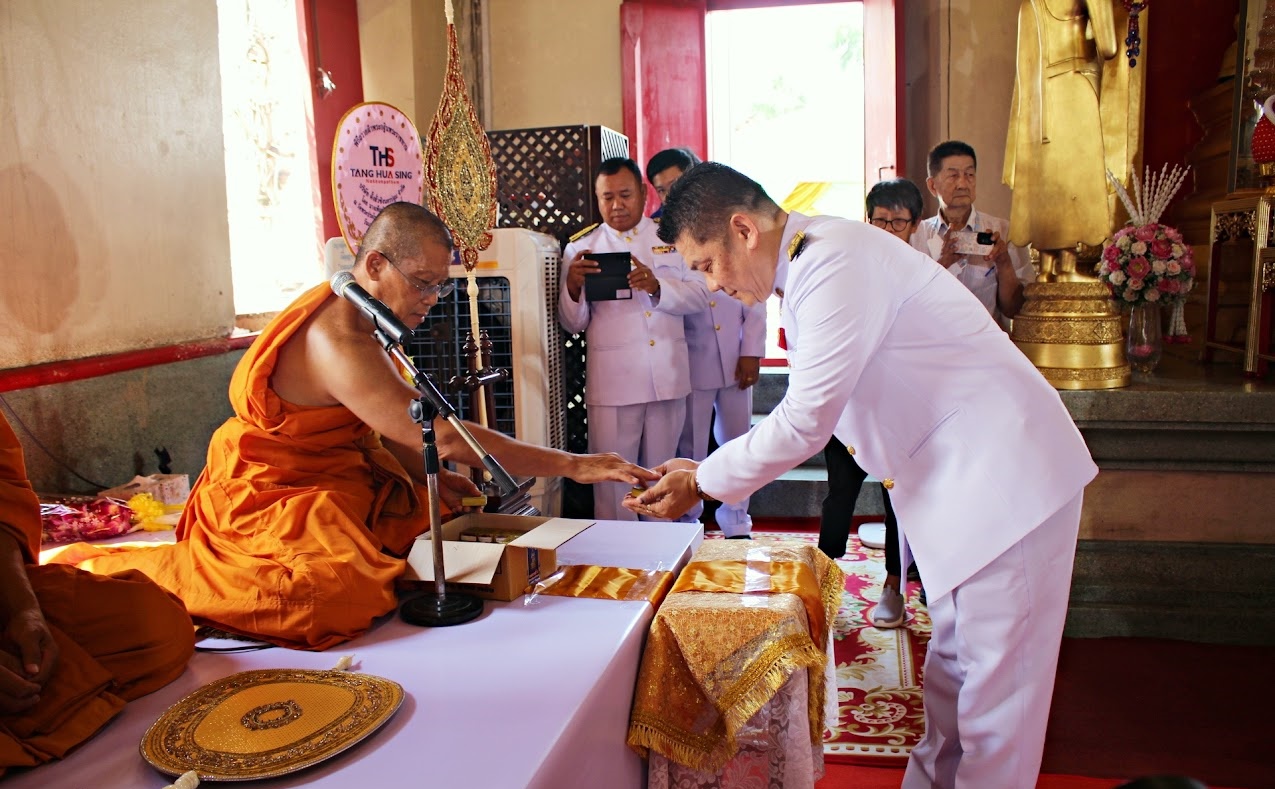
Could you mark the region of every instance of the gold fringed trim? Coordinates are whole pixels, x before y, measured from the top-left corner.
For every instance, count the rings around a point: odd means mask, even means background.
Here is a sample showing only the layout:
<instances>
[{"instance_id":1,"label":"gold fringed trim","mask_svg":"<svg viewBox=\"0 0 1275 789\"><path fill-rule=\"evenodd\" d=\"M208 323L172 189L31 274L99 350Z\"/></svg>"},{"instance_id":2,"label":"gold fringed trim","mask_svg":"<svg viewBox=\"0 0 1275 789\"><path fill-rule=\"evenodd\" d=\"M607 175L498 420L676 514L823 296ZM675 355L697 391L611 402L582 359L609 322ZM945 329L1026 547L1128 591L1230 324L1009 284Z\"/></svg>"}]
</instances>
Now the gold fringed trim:
<instances>
[{"instance_id":1,"label":"gold fringed trim","mask_svg":"<svg viewBox=\"0 0 1275 789\"><path fill-rule=\"evenodd\" d=\"M797 670L817 671L821 676L827 659L825 652L814 645L805 634L799 633L782 638L771 644L750 662L744 674L721 698L718 712L720 716L709 732L699 734L680 728L661 717L635 710L632 716L627 743L644 758L651 749L681 765L700 771L717 772L738 752L737 734L754 715L767 704ZM822 738L823 681L821 677L817 683L811 681L809 714L819 713L809 722L813 737Z\"/></svg>"},{"instance_id":2,"label":"gold fringed trim","mask_svg":"<svg viewBox=\"0 0 1275 789\"><path fill-rule=\"evenodd\" d=\"M737 701L722 712L727 721L725 725L733 743L739 729L775 696L793 674L803 669L819 669L821 673L827 660L827 655L814 645L808 644L788 654L778 656L755 685L742 691L736 690ZM820 681L819 686L810 688L810 698L824 695L820 689L825 684ZM719 764L714 770L721 769Z\"/></svg>"},{"instance_id":3,"label":"gold fringed trim","mask_svg":"<svg viewBox=\"0 0 1275 789\"><path fill-rule=\"evenodd\" d=\"M634 712L630 724L627 744L643 758L647 758L652 750L679 764L691 766L695 769L705 769L693 765L710 763L712 750L723 746L726 739L719 720L714 727L715 732L699 735L677 728L661 718L649 714ZM733 752L721 762L728 761Z\"/></svg>"}]
</instances>

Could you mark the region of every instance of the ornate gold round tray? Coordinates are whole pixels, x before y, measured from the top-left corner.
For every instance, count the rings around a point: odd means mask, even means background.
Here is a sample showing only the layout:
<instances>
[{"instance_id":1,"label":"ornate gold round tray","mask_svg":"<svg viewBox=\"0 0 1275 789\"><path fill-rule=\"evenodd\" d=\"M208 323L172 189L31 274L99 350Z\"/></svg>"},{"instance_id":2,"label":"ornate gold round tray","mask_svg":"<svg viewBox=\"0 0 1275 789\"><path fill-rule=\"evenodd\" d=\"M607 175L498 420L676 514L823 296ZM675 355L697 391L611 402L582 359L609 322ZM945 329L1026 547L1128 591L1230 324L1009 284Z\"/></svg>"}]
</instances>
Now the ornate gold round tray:
<instances>
[{"instance_id":1,"label":"ornate gold round tray","mask_svg":"<svg viewBox=\"0 0 1275 789\"><path fill-rule=\"evenodd\" d=\"M174 776L193 770L205 781L238 781L275 777L308 767L346 750L375 731L394 714L404 697L402 686L384 678L349 672L290 669L267 669L236 673L202 687L168 709L146 732L140 746L142 756L159 771Z\"/></svg>"}]
</instances>

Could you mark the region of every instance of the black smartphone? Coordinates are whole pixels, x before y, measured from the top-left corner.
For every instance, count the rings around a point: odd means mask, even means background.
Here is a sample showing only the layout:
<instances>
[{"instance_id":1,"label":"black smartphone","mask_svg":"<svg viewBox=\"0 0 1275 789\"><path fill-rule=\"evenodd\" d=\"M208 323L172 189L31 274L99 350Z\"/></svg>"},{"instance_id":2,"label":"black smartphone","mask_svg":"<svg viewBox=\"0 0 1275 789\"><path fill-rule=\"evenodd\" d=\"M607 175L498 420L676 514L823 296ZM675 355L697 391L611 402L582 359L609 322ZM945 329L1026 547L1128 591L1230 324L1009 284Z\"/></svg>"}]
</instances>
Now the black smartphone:
<instances>
[{"instance_id":1,"label":"black smartphone","mask_svg":"<svg viewBox=\"0 0 1275 789\"><path fill-rule=\"evenodd\" d=\"M583 258L597 262L600 271L585 276L584 294L587 301L626 300L632 298L632 292L628 280L628 276L632 268L631 255L627 251L613 253L588 253Z\"/></svg>"}]
</instances>

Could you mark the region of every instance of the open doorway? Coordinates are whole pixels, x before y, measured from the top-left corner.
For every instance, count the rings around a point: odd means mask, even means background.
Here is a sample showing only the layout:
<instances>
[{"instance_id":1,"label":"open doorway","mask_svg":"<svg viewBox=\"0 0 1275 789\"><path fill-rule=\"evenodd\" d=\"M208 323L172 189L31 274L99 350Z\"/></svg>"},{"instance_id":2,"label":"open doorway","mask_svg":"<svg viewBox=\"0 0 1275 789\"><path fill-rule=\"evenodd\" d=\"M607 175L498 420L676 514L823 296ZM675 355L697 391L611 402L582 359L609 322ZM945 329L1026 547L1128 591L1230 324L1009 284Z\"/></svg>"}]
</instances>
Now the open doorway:
<instances>
[{"instance_id":1,"label":"open doorway","mask_svg":"<svg viewBox=\"0 0 1275 789\"><path fill-rule=\"evenodd\" d=\"M863 217L865 128L864 8L862 2L823 2L810 4L708 11L705 24L707 96L708 155L756 179L783 208L809 214L829 214L858 219ZM779 302L773 297L768 304L767 359L782 360L784 355L778 346Z\"/></svg>"}]
</instances>

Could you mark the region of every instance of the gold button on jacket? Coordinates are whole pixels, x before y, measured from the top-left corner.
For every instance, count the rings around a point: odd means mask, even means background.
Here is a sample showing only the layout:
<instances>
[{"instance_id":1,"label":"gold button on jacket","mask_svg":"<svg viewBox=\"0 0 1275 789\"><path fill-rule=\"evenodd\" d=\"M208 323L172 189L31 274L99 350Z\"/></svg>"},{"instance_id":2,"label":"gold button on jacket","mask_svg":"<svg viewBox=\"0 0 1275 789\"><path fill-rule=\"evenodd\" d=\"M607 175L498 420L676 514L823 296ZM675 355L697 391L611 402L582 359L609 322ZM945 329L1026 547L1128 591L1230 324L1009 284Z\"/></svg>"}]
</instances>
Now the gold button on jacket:
<instances>
[{"instance_id":1,"label":"gold button on jacket","mask_svg":"<svg viewBox=\"0 0 1275 789\"><path fill-rule=\"evenodd\" d=\"M893 478L886 478L881 481L883 486L886 490L892 490L895 484Z\"/></svg>"}]
</instances>

